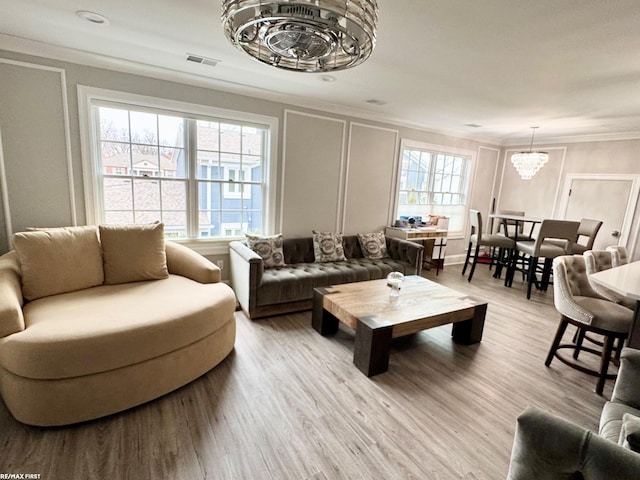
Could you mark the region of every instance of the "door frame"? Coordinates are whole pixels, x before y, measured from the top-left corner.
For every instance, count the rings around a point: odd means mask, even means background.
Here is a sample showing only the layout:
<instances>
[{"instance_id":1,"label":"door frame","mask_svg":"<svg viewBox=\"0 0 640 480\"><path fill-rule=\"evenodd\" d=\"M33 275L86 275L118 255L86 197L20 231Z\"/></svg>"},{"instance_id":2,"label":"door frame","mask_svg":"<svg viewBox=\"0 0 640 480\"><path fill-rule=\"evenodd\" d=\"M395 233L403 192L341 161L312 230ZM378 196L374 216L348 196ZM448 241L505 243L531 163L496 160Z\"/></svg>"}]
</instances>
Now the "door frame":
<instances>
[{"instance_id":1,"label":"door frame","mask_svg":"<svg viewBox=\"0 0 640 480\"><path fill-rule=\"evenodd\" d=\"M569 191L574 180L607 181L630 181L632 182L619 239L619 244L628 248L630 258L634 257L640 225L636 227L636 231L633 235L631 245L629 242L633 221L638 203L638 199L640 192L640 175L626 174L567 174L561 192L560 202L558 210L558 218L565 219L566 214L569 202Z\"/></svg>"}]
</instances>

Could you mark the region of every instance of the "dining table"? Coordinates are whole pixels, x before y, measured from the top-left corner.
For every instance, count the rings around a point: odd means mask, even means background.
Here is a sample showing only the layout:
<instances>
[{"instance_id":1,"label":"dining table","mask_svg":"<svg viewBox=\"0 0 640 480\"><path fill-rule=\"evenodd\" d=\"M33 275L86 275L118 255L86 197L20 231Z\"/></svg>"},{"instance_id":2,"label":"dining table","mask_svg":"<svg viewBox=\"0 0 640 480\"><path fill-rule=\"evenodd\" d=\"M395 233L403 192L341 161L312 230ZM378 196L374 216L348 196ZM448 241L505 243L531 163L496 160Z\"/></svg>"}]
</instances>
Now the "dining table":
<instances>
[{"instance_id":1,"label":"dining table","mask_svg":"<svg viewBox=\"0 0 640 480\"><path fill-rule=\"evenodd\" d=\"M640 261L636 261L589 275L590 280L621 295L636 301L635 310L631 329L626 346L640 350Z\"/></svg>"}]
</instances>

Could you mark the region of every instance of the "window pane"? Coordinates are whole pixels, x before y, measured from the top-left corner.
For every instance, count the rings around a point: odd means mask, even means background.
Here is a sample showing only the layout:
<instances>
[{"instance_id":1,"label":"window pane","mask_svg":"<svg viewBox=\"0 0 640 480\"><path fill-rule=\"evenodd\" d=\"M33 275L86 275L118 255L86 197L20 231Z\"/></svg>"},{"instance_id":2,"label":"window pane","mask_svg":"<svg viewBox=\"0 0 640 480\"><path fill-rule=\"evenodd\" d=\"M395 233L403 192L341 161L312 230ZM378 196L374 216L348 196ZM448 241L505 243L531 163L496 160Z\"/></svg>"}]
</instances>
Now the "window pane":
<instances>
[{"instance_id":1,"label":"window pane","mask_svg":"<svg viewBox=\"0 0 640 480\"><path fill-rule=\"evenodd\" d=\"M249 155L261 155L263 146L263 130L251 127L242 127L242 153Z\"/></svg>"},{"instance_id":2,"label":"window pane","mask_svg":"<svg viewBox=\"0 0 640 480\"><path fill-rule=\"evenodd\" d=\"M163 115L158 115L159 141L159 145L169 147L175 147L182 148L184 145L184 121L182 118Z\"/></svg>"},{"instance_id":3,"label":"window pane","mask_svg":"<svg viewBox=\"0 0 640 480\"><path fill-rule=\"evenodd\" d=\"M163 211L172 210L178 210L186 212L187 208L186 193L186 185L184 182L168 181L163 181L161 185L162 203L162 207Z\"/></svg>"},{"instance_id":4,"label":"window pane","mask_svg":"<svg viewBox=\"0 0 640 480\"><path fill-rule=\"evenodd\" d=\"M128 111L119 109L103 107L98 107L98 113L100 121L100 137L104 140L108 140L126 142L130 142L129 129L129 120Z\"/></svg>"},{"instance_id":5,"label":"window pane","mask_svg":"<svg viewBox=\"0 0 640 480\"><path fill-rule=\"evenodd\" d=\"M135 210L160 210L160 183L156 180L134 180L134 202Z\"/></svg>"},{"instance_id":6,"label":"window pane","mask_svg":"<svg viewBox=\"0 0 640 480\"><path fill-rule=\"evenodd\" d=\"M158 143L158 115L144 112L130 111L130 121L131 141L137 143L155 145Z\"/></svg>"},{"instance_id":7,"label":"window pane","mask_svg":"<svg viewBox=\"0 0 640 480\"><path fill-rule=\"evenodd\" d=\"M242 155L242 167L248 174L245 179L245 180L253 182L262 182L262 167L261 169L262 160L260 156L256 156Z\"/></svg>"},{"instance_id":8,"label":"window pane","mask_svg":"<svg viewBox=\"0 0 640 480\"><path fill-rule=\"evenodd\" d=\"M220 150L224 152L235 153L241 153L241 127L237 125L224 124L220 124Z\"/></svg>"},{"instance_id":9,"label":"window pane","mask_svg":"<svg viewBox=\"0 0 640 480\"><path fill-rule=\"evenodd\" d=\"M138 144L132 144L132 150L131 154L132 160L132 174L138 176L159 176L159 167L158 148L153 146Z\"/></svg>"},{"instance_id":10,"label":"window pane","mask_svg":"<svg viewBox=\"0 0 640 480\"><path fill-rule=\"evenodd\" d=\"M109 224L131 224L134 222L133 217L133 211L113 211L105 210L104 215L104 223Z\"/></svg>"},{"instance_id":11,"label":"window pane","mask_svg":"<svg viewBox=\"0 0 640 480\"><path fill-rule=\"evenodd\" d=\"M105 210L117 211L118 210L133 210L133 193L131 179L126 179L112 178L106 177L103 181L103 203Z\"/></svg>"},{"instance_id":12,"label":"window pane","mask_svg":"<svg viewBox=\"0 0 640 480\"><path fill-rule=\"evenodd\" d=\"M197 122L197 142L199 150L219 151L219 123L199 120Z\"/></svg>"},{"instance_id":13,"label":"window pane","mask_svg":"<svg viewBox=\"0 0 640 480\"><path fill-rule=\"evenodd\" d=\"M200 179L223 179L223 173L220 167L219 156L219 152L199 151L198 150L197 169L197 177Z\"/></svg>"},{"instance_id":14,"label":"window pane","mask_svg":"<svg viewBox=\"0 0 640 480\"><path fill-rule=\"evenodd\" d=\"M129 175L131 170L130 147L128 143L105 142L101 142L101 154L102 172L108 174Z\"/></svg>"},{"instance_id":15,"label":"window pane","mask_svg":"<svg viewBox=\"0 0 640 480\"><path fill-rule=\"evenodd\" d=\"M162 218L162 215L160 210L149 211L145 210L140 211L139 209L134 212L134 224L146 224L156 222L160 222Z\"/></svg>"}]
</instances>

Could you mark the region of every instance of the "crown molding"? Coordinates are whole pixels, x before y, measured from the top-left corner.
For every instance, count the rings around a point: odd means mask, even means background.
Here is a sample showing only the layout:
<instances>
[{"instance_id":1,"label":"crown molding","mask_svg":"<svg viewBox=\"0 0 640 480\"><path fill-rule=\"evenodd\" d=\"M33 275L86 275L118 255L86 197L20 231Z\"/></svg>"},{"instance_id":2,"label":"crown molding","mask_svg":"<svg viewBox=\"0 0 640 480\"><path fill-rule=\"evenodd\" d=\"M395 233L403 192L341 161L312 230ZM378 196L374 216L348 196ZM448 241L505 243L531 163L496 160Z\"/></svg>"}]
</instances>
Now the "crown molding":
<instances>
[{"instance_id":1,"label":"crown molding","mask_svg":"<svg viewBox=\"0 0 640 480\"><path fill-rule=\"evenodd\" d=\"M572 135L564 136L536 136L535 145L550 144L586 143L593 142L621 141L628 140L640 140L640 131L621 132L598 134ZM528 140L523 137L522 139L505 141L502 145L505 148L520 146L528 144Z\"/></svg>"}]
</instances>

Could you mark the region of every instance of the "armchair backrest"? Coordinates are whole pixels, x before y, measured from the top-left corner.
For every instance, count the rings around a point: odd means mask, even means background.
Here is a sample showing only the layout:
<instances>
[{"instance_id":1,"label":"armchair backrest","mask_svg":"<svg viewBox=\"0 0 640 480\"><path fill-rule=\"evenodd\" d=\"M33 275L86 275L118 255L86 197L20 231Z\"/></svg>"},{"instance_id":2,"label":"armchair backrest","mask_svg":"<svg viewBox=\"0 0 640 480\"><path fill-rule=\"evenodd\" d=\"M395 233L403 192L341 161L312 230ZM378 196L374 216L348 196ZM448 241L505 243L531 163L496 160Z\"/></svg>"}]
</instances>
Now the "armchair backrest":
<instances>
[{"instance_id":1,"label":"armchair backrest","mask_svg":"<svg viewBox=\"0 0 640 480\"><path fill-rule=\"evenodd\" d=\"M618 302L622 299L618 294L590 280L589 275L612 268L612 261L611 254L604 250L588 250L583 253L583 255L585 262L587 277L592 288L596 293L613 302Z\"/></svg>"},{"instance_id":2,"label":"armchair backrest","mask_svg":"<svg viewBox=\"0 0 640 480\"><path fill-rule=\"evenodd\" d=\"M566 255L554 258L553 262L554 288L554 304L557 311L566 316L575 320L590 324L593 319L593 315L575 302L574 297L580 296L587 297L601 298L593 289L590 285L586 271L586 264L584 256L572 255Z\"/></svg>"},{"instance_id":3,"label":"armchair backrest","mask_svg":"<svg viewBox=\"0 0 640 480\"><path fill-rule=\"evenodd\" d=\"M628 256L626 247L622 246L610 246L605 249L609 251L612 257L612 266L615 267L629 263L628 262Z\"/></svg>"}]
</instances>

